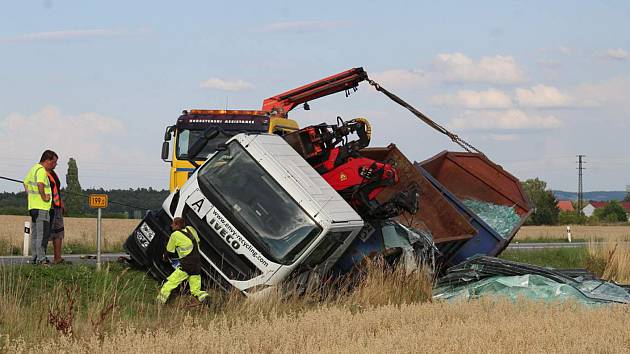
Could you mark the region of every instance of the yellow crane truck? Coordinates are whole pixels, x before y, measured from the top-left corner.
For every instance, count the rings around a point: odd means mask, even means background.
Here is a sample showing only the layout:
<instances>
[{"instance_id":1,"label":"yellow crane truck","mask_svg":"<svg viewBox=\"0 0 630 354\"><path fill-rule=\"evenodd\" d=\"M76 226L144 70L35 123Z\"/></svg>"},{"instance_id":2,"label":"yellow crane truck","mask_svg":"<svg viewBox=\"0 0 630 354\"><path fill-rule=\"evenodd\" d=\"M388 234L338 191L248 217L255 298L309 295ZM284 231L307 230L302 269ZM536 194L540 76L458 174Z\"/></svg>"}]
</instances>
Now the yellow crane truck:
<instances>
[{"instance_id":1,"label":"yellow crane truck","mask_svg":"<svg viewBox=\"0 0 630 354\"><path fill-rule=\"evenodd\" d=\"M367 73L361 68L354 68L343 72L294 89L269 98L265 99L261 110L203 110L195 109L183 111L175 124L167 127L165 133L161 156L162 160L171 164L169 188L171 192L181 187L196 168L222 144L235 135L242 132L253 133L267 133L281 135L299 130L298 122L288 118L288 112L298 105L303 104L305 109L309 110L308 101L342 91L356 90L359 83L367 78ZM189 156L189 151L198 140L205 140L203 148L193 150L198 151L194 156ZM210 128L218 128L220 132L209 139L200 139Z\"/></svg>"}]
</instances>

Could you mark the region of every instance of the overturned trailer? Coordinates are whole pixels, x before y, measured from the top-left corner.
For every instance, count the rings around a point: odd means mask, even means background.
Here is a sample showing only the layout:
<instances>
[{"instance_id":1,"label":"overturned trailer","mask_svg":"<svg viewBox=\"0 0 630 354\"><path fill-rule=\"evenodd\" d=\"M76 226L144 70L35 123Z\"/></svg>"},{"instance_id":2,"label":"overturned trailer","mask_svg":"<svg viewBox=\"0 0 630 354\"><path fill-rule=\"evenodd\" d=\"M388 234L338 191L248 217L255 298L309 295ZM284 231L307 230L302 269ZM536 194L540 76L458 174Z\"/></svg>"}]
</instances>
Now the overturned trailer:
<instances>
[{"instance_id":1,"label":"overturned trailer","mask_svg":"<svg viewBox=\"0 0 630 354\"><path fill-rule=\"evenodd\" d=\"M450 255L446 259L446 265L452 265L458 264L470 257L476 255L498 256L509 244L527 218L534 211L523 190L519 180L483 155L478 153L452 152L444 151L429 159L415 164L417 169L444 197L462 215L467 218L469 223L476 231L474 237L440 244L440 250L444 253ZM477 201L496 208L502 208L512 213L510 219L504 214L498 216L504 221L500 231L496 222L494 223L478 211L473 209L470 201Z\"/></svg>"},{"instance_id":2,"label":"overturned trailer","mask_svg":"<svg viewBox=\"0 0 630 354\"><path fill-rule=\"evenodd\" d=\"M399 173L401 182L396 185L387 187L378 197L384 200L413 184L421 186L418 201L419 209L414 213L404 212L396 218L397 222L420 234L430 234L440 253L438 262L443 268L457 264L474 255L498 256L506 247L532 211L532 207L526 197L518 179L479 153L442 152L423 162L412 164L395 145L391 143L388 147L363 149L360 155L381 161L389 161ZM388 247L381 234L375 233L374 238L364 237L357 238L341 259L344 270L350 261L373 255L378 252L387 253ZM506 212L501 215L490 215L506 219L499 231L497 223L473 208L471 201L498 209L504 209L511 218L505 218Z\"/></svg>"}]
</instances>

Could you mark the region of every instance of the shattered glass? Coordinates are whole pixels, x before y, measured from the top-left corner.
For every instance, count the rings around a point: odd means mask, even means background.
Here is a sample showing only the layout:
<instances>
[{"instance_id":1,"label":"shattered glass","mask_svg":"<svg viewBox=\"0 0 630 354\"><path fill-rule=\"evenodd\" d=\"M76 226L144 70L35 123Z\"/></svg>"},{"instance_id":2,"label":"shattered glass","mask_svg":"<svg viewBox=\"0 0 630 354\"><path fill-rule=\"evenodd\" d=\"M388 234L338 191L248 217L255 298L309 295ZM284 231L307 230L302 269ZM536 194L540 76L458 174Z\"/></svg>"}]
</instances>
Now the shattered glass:
<instances>
[{"instance_id":1,"label":"shattered glass","mask_svg":"<svg viewBox=\"0 0 630 354\"><path fill-rule=\"evenodd\" d=\"M585 304L618 303L630 303L630 293L624 288L613 283L595 279L573 278L553 269L541 267L484 256L475 256L458 265L449 268L444 276L439 279L434 290L433 298L446 300L459 299L472 299L484 296L500 296L515 300L520 297L534 300L555 301L561 301L572 299Z\"/></svg>"},{"instance_id":2,"label":"shattered glass","mask_svg":"<svg viewBox=\"0 0 630 354\"><path fill-rule=\"evenodd\" d=\"M510 206L500 205L482 201L470 199L462 200L463 204L480 217L485 222L497 232L501 237L506 238L510 235L511 231L520 223L520 218L513 207Z\"/></svg>"}]
</instances>

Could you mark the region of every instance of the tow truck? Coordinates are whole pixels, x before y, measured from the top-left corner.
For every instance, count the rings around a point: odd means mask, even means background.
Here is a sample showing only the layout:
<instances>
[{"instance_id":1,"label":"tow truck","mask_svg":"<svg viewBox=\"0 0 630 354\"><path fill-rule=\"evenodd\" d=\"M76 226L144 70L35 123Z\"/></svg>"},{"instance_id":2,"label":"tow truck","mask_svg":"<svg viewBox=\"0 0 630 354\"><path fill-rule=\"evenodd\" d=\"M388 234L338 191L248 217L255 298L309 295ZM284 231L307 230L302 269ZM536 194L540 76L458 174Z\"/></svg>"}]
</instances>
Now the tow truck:
<instances>
[{"instance_id":1,"label":"tow truck","mask_svg":"<svg viewBox=\"0 0 630 354\"><path fill-rule=\"evenodd\" d=\"M298 123L288 117L288 112L303 103L305 109L309 109L308 102L321 97L343 91L350 92L356 89L358 84L367 78L366 72L360 67L342 72L265 99L260 110L208 110L198 109L184 110L174 125L166 127L161 154L162 160L171 164L169 186L171 193L182 186L192 173L206 158L210 154L215 151L218 145L224 143L231 137L241 132L254 133L266 133L282 135L299 130ZM199 151L197 156L188 156L189 148L202 137L203 133L210 128L219 128L220 132ZM172 147L169 145L172 139Z\"/></svg>"}]
</instances>

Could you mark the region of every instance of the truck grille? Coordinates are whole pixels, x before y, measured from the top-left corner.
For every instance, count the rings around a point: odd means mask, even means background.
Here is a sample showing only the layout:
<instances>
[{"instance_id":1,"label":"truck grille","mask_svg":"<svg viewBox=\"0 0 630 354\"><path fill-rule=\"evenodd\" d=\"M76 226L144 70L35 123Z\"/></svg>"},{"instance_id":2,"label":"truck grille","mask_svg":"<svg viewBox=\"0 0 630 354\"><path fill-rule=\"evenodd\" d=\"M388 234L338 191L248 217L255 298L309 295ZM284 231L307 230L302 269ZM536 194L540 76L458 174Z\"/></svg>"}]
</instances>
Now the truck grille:
<instances>
[{"instance_id":1,"label":"truck grille","mask_svg":"<svg viewBox=\"0 0 630 354\"><path fill-rule=\"evenodd\" d=\"M200 238L200 252L204 255L230 279L233 280L243 281L251 279L261 274L261 271L250 261L243 255L236 254L232 248L224 242L222 238L203 220L199 218L195 212L187 206L184 206L183 216L186 221L197 230ZM202 256L202 264L207 262Z\"/></svg>"}]
</instances>

